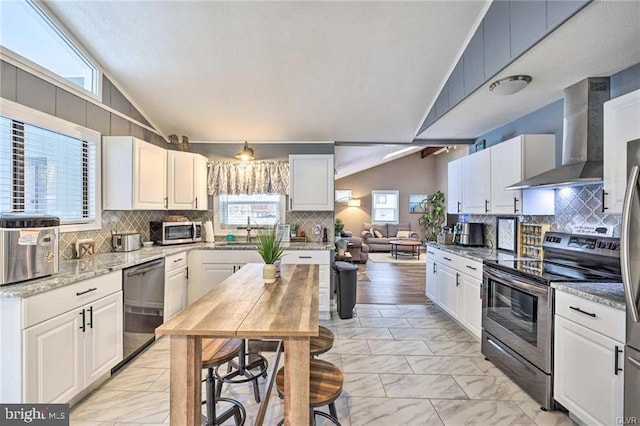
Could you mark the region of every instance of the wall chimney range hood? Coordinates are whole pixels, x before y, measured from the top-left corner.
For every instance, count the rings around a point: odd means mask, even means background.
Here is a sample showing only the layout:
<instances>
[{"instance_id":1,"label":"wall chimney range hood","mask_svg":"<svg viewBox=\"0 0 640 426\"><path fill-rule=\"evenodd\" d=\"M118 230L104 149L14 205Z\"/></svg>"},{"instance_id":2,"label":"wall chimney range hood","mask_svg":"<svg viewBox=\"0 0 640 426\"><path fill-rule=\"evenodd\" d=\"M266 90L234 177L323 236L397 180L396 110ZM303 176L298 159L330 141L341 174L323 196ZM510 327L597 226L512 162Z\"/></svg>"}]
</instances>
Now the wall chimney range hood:
<instances>
[{"instance_id":1,"label":"wall chimney range hood","mask_svg":"<svg viewBox=\"0 0 640 426\"><path fill-rule=\"evenodd\" d=\"M601 183L603 179L603 105L610 97L610 83L608 77L585 79L565 89L564 96L563 140L562 149L562 165L505 188L508 189L551 188L569 186L576 186Z\"/></svg>"}]
</instances>

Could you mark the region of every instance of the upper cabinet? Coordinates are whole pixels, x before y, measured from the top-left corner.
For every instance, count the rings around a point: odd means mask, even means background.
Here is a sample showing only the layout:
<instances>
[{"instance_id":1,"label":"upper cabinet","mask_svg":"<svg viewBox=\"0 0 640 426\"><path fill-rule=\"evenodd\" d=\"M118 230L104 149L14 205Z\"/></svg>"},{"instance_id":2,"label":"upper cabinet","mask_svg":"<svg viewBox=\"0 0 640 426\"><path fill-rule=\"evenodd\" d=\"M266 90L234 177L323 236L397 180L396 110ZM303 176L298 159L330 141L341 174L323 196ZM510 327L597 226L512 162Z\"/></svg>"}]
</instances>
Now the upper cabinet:
<instances>
[{"instance_id":1,"label":"upper cabinet","mask_svg":"<svg viewBox=\"0 0 640 426\"><path fill-rule=\"evenodd\" d=\"M315 155L289 155L290 171L290 192L289 199L291 211L334 211L334 156L330 154L317 154Z\"/></svg>"},{"instance_id":2,"label":"upper cabinet","mask_svg":"<svg viewBox=\"0 0 640 426\"><path fill-rule=\"evenodd\" d=\"M489 149L491 157L491 205L490 210L492 214L511 214L554 215L554 190L544 189L516 190L508 190L506 187L551 169L555 167L555 135L522 135L495 145Z\"/></svg>"},{"instance_id":3,"label":"upper cabinet","mask_svg":"<svg viewBox=\"0 0 640 426\"><path fill-rule=\"evenodd\" d=\"M162 210L169 209L182 210L207 209L206 187L206 158L197 154L173 151L169 151L157 146L129 136L123 136L103 137L102 150L103 210Z\"/></svg>"},{"instance_id":4,"label":"upper cabinet","mask_svg":"<svg viewBox=\"0 0 640 426\"><path fill-rule=\"evenodd\" d=\"M173 210L207 210L206 178L207 172L206 158L200 155L186 152L174 151L167 151L167 171L168 209Z\"/></svg>"},{"instance_id":5,"label":"upper cabinet","mask_svg":"<svg viewBox=\"0 0 640 426\"><path fill-rule=\"evenodd\" d=\"M448 162L448 186L446 198L447 198L447 212L450 214L462 213L462 158Z\"/></svg>"},{"instance_id":6,"label":"upper cabinet","mask_svg":"<svg viewBox=\"0 0 640 426\"><path fill-rule=\"evenodd\" d=\"M486 214L490 212L490 194L491 190L490 185L491 158L489 149L486 149L462 158L462 188L463 200L463 213Z\"/></svg>"},{"instance_id":7,"label":"upper cabinet","mask_svg":"<svg viewBox=\"0 0 640 426\"><path fill-rule=\"evenodd\" d=\"M604 175L603 212L610 214L621 214L627 181L627 142L640 138L640 96L640 89L605 102L604 107L604 136L603 159Z\"/></svg>"}]
</instances>

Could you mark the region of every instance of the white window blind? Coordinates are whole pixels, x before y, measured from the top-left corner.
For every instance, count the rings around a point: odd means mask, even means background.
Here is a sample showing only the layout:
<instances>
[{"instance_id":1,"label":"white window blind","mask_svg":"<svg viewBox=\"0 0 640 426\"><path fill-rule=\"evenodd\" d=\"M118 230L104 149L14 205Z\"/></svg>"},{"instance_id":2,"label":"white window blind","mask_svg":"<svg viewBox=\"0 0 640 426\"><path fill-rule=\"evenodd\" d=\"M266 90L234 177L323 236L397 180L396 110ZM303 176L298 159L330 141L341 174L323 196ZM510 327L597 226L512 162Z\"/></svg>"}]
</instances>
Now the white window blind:
<instances>
[{"instance_id":1,"label":"white window blind","mask_svg":"<svg viewBox=\"0 0 640 426\"><path fill-rule=\"evenodd\" d=\"M1 117L0 129L0 211L6 212L11 211L53 215L59 217L62 224L76 224L93 222L96 218L96 191L97 143L69 136L6 117Z\"/></svg>"},{"instance_id":2,"label":"white window blind","mask_svg":"<svg viewBox=\"0 0 640 426\"><path fill-rule=\"evenodd\" d=\"M372 223L398 223L399 219L399 191L395 190L372 190Z\"/></svg>"}]
</instances>

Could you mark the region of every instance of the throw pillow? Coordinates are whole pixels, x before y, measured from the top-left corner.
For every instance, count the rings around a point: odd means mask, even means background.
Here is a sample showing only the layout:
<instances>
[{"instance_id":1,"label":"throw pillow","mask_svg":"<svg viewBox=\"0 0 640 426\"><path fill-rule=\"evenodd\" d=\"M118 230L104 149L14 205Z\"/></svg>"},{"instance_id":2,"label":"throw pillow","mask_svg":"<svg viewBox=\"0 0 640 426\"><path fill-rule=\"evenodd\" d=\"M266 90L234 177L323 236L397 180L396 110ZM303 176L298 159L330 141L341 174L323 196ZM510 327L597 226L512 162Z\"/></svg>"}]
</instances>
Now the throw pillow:
<instances>
[{"instance_id":1,"label":"throw pillow","mask_svg":"<svg viewBox=\"0 0 640 426\"><path fill-rule=\"evenodd\" d=\"M410 238L410 231L400 230L397 233L397 238L403 239L404 238Z\"/></svg>"},{"instance_id":2,"label":"throw pillow","mask_svg":"<svg viewBox=\"0 0 640 426\"><path fill-rule=\"evenodd\" d=\"M373 232L376 238L383 238L383 234L379 231L376 229L372 229Z\"/></svg>"}]
</instances>

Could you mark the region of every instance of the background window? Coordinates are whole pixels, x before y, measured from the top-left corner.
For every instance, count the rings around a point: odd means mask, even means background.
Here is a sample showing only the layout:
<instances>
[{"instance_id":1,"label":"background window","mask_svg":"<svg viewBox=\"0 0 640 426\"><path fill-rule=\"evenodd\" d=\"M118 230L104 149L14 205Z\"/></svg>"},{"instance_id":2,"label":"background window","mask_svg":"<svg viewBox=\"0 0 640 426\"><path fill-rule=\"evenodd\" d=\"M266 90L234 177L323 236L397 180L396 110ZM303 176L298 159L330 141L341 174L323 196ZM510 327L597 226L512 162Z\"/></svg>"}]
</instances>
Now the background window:
<instances>
[{"instance_id":1,"label":"background window","mask_svg":"<svg viewBox=\"0 0 640 426\"><path fill-rule=\"evenodd\" d=\"M246 227L249 218L251 226L260 225L272 225L277 222L284 223L284 205L283 196L279 195L262 194L248 195L231 195L223 194L218 197L218 214L220 227L237 229L239 227Z\"/></svg>"},{"instance_id":2,"label":"background window","mask_svg":"<svg viewBox=\"0 0 640 426\"><path fill-rule=\"evenodd\" d=\"M13 52L46 69L56 74L72 84L78 86L91 93L98 94L98 87L99 73L98 69L45 14L37 5L30 1L2 1L0 17L0 44Z\"/></svg>"},{"instance_id":3,"label":"background window","mask_svg":"<svg viewBox=\"0 0 640 426\"><path fill-rule=\"evenodd\" d=\"M372 190L372 223L399 223L399 191L395 190Z\"/></svg>"}]
</instances>

